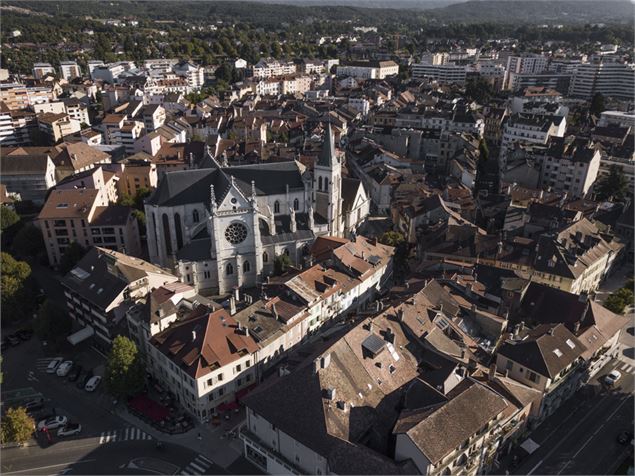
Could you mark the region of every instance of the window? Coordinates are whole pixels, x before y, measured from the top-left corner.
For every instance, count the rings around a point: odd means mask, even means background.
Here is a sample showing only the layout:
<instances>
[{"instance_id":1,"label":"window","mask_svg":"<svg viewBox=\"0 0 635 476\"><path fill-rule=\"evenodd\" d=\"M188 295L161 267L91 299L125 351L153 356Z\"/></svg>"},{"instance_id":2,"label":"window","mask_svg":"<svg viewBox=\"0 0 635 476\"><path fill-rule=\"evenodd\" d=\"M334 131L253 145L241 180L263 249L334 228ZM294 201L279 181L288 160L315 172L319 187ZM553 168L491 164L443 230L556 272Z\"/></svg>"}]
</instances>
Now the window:
<instances>
[{"instance_id":1,"label":"window","mask_svg":"<svg viewBox=\"0 0 635 476\"><path fill-rule=\"evenodd\" d=\"M211 378L207 380L207 384L208 386L212 386L213 384L213 379Z\"/></svg>"},{"instance_id":2,"label":"window","mask_svg":"<svg viewBox=\"0 0 635 476\"><path fill-rule=\"evenodd\" d=\"M236 366L236 372L241 372L242 368L242 367L240 364Z\"/></svg>"},{"instance_id":3,"label":"window","mask_svg":"<svg viewBox=\"0 0 635 476\"><path fill-rule=\"evenodd\" d=\"M267 263L268 261L268 254L267 252L263 252L262 258L264 263Z\"/></svg>"},{"instance_id":4,"label":"window","mask_svg":"<svg viewBox=\"0 0 635 476\"><path fill-rule=\"evenodd\" d=\"M200 220L200 218L198 210L194 210L192 214L193 220L194 223L198 223Z\"/></svg>"},{"instance_id":5,"label":"window","mask_svg":"<svg viewBox=\"0 0 635 476\"><path fill-rule=\"evenodd\" d=\"M250 270L250 263L247 261L246 260L243 264L243 271L244 273L248 273Z\"/></svg>"},{"instance_id":6,"label":"window","mask_svg":"<svg viewBox=\"0 0 635 476\"><path fill-rule=\"evenodd\" d=\"M204 279L210 279L211 275L210 271L204 271Z\"/></svg>"},{"instance_id":7,"label":"window","mask_svg":"<svg viewBox=\"0 0 635 476\"><path fill-rule=\"evenodd\" d=\"M223 375L221 372L218 376L218 381L222 381L223 379Z\"/></svg>"},{"instance_id":8,"label":"window","mask_svg":"<svg viewBox=\"0 0 635 476\"><path fill-rule=\"evenodd\" d=\"M533 372L529 371L528 374L528 379L533 382L537 382L538 381L537 374Z\"/></svg>"},{"instance_id":9,"label":"window","mask_svg":"<svg viewBox=\"0 0 635 476\"><path fill-rule=\"evenodd\" d=\"M279 201L275 201L274 204L274 213L280 213L280 205Z\"/></svg>"},{"instance_id":10,"label":"window","mask_svg":"<svg viewBox=\"0 0 635 476\"><path fill-rule=\"evenodd\" d=\"M226 266L226 274L228 275L232 275L234 271L231 263L228 263Z\"/></svg>"},{"instance_id":11,"label":"window","mask_svg":"<svg viewBox=\"0 0 635 476\"><path fill-rule=\"evenodd\" d=\"M510 360L509 359L506 363L506 370L513 370L513 362Z\"/></svg>"},{"instance_id":12,"label":"window","mask_svg":"<svg viewBox=\"0 0 635 476\"><path fill-rule=\"evenodd\" d=\"M245 364L247 368L250 367L251 363L250 365L250 360L247 360L245 363Z\"/></svg>"},{"instance_id":13,"label":"window","mask_svg":"<svg viewBox=\"0 0 635 476\"><path fill-rule=\"evenodd\" d=\"M295 198L293 204L293 208L296 212L297 211L299 210L299 201L296 197L296 200Z\"/></svg>"},{"instance_id":14,"label":"window","mask_svg":"<svg viewBox=\"0 0 635 476\"><path fill-rule=\"evenodd\" d=\"M221 387L218 391L218 396L221 397L224 393L224 389L222 388Z\"/></svg>"}]
</instances>

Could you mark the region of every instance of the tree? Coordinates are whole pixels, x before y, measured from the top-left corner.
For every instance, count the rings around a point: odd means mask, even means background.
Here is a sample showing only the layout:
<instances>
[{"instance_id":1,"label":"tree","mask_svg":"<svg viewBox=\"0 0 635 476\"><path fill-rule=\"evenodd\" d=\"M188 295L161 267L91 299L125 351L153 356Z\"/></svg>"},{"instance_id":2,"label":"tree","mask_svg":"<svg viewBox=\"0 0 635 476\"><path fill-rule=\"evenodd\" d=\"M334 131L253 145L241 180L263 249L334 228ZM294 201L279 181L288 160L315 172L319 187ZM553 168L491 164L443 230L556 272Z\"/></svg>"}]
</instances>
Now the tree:
<instances>
[{"instance_id":1,"label":"tree","mask_svg":"<svg viewBox=\"0 0 635 476\"><path fill-rule=\"evenodd\" d=\"M597 93L593 96L590 107L590 112L595 115L599 115L601 112L605 111L605 104L604 97L601 93Z\"/></svg>"},{"instance_id":2,"label":"tree","mask_svg":"<svg viewBox=\"0 0 635 476\"><path fill-rule=\"evenodd\" d=\"M625 288L621 288L609 296L604 303L604 307L617 314L622 314L627 306L632 306L634 301L634 294L632 289L624 287Z\"/></svg>"},{"instance_id":3,"label":"tree","mask_svg":"<svg viewBox=\"0 0 635 476\"><path fill-rule=\"evenodd\" d=\"M34 328L37 335L40 339L49 341L53 347L58 347L63 344L66 338L72 330L72 321L68 313L63 311L52 302L47 299L39 309Z\"/></svg>"},{"instance_id":4,"label":"tree","mask_svg":"<svg viewBox=\"0 0 635 476\"><path fill-rule=\"evenodd\" d=\"M6 443L13 442L22 444L29 440L35 429L35 421L27 413L24 407L8 409L2 420L1 427L1 435L2 443Z\"/></svg>"},{"instance_id":5,"label":"tree","mask_svg":"<svg viewBox=\"0 0 635 476\"><path fill-rule=\"evenodd\" d=\"M465 93L466 97L481 104L486 104L492 97L495 94L493 89L488 81L480 76L477 78L469 80L466 84Z\"/></svg>"},{"instance_id":6,"label":"tree","mask_svg":"<svg viewBox=\"0 0 635 476\"><path fill-rule=\"evenodd\" d=\"M18 256L27 257L36 257L41 252L45 251L45 246L41 230L33 224L28 224L20 229L14 238L13 243L13 250Z\"/></svg>"},{"instance_id":7,"label":"tree","mask_svg":"<svg viewBox=\"0 0 635 476\"><path fill-rule=\"evenodd\" d=\"M388 231L383 233L381 237L379 238L379 242L385 245L391 246L395 247L405 240L405 239L402 233L394 231Z\"/></svg>"},{"instance_id":8,"label":"tree","mask_svg":"<svg viewBox=\"0 0 635 476\"><path fill-rule=\"evenodd\" d=\"M409 253L409 245L402 233L394 231L387 231L379 238L379 242L386 245L394 247L395 251L393 257L395 272L396 276L403 277L408 273L409 269L408 259Z\"/></svg>"},{"instance_id":9,"label":"tree","mask_svg":"<svg viewBox=\"0 0 635 476\"><path fill-rule=\"evenodd\" d=\"M119 398L131 396L138 394L144 387L144 370L142 361L136 345L133 341L124 336L117 336L113 341L112 348L108 358L105 380L108 391L116 397Z\"/></svg>"},{"instance_id":10,"label":"tree","mask_svg":"<svg viewBox=\"0 0 635 476\"><path fill-rule=\"evenodd\" d=\"M598 179L594 188L597 201L608 200L623 201L629 190L628 181L623 172L622 168L618 164L614 164L609 167L609 173Z\"/></svg>"},{"instance_id":11,"label":"tree","mask_svg":"<svg viewBox=\"0 0 635 476\"><path fill-rule=\"evenodd\" d=\"M274 274L279 275L283 274L292 264L292 262L289 256L285 254L282 254L275 257L274 262Z\"/></svg>"},{"instance_id":12,"label":"tree","mask_svg":"<svg viewBox=\"0 0 635 476\"><path fill-rule=\"evenodd\" d=\"M26 314L27 315L31 312L33 300L30 292L30 288L28 280L31 274L31 269L27 262L16 260L13 256L3 251L0 255L0 300L2 307L2 316L9 321L14 321Z\"/></svg>"},{"instance_id":13,"label":"tree","mask_svg":"<svg viewBox=\"0 0 635 476\"><path fill-rule=\"evenodd\" d=\"M72 270L79 261L83 258L87 251L86 249L76 242L72 242L66 250L60 261L59 269L61 273L65 274Z\"/></svg>"},{"instance_id":14,"label":"tree","mask_svg":"<svg viewBox=\"0 0 635 476\"><path fill-rule=\"evenodd\" d=\"M20 219L19 215L12 209L8 207L4 206L0 206L0 230L3 231L17 223Z\"/></svg>"}]
</instances>

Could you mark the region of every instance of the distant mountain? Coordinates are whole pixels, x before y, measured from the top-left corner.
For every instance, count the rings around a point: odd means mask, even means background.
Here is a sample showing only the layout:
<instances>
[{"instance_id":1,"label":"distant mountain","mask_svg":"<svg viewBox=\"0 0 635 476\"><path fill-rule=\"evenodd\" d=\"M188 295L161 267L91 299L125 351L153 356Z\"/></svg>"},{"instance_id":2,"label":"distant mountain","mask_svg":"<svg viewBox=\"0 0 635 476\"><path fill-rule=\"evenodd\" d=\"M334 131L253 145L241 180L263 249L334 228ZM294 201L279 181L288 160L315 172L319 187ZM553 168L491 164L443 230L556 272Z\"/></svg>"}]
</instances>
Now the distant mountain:
<instances>
[{"instance_id":1,"label":"distant mountain","mask_svg":"<svg viewBox=\"0 0 635 476\"><path fill-rule=\"evenodd\" d=\"M560 24L583 23L622 22L633 22L635 7L631 2L619 0L578 1L520 0L473 0L463 3L457 3L441 8L429 10L429 14L439 21L450 22L480 23L485 22L514 23L526 23L537 24L543 23Z\"/></svg>"}]
</instances>

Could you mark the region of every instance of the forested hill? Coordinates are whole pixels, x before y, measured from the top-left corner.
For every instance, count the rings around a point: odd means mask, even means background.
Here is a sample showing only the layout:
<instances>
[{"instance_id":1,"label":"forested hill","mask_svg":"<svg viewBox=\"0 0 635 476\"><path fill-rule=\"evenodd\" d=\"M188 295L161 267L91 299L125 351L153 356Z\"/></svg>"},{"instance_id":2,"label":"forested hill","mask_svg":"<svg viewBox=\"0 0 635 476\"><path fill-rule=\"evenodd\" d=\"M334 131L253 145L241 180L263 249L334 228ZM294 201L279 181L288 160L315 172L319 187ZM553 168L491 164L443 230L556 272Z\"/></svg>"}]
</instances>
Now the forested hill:
<instances>
[{"instance_id":1,"label":"forested hill","mask_svg":"<svg viewBox=\"0 0 635 476\"><path fill-rule=\"evenodd\" d=\"M373 0L372 5L399 8L365 8L354 3L349 6L341 5L341 0L311 0L312 6L299 1L294 5L287 4L292 0L277 0L285 6L276 5L275 0L265 2L219 1L161 1L157 2L133 1L69 1L4 1L2 6L14 6L36 12L67 16L91 16L97 18L116 18L133 17L157 20L205 21L210 18L225 20L236 20L258 24L304 21L308 19L365 22L369 24L396 21L411 22L472 23L540 24L545 23L555 24L633 22L634 5L627 1L598 0L594 1L496 0L471 1L453 4L442 8L422 9L412 0L393 2ZM340 4L329 6L330 2Z\"/></svg>"},{"instance_id":2,"label":"forested hill","mask_svg":"<svg viewBox=\"0 0 635 476\"><path fill-rule=\"evenodd\" d=\"M588 1L583 0L578 1L508 0L473 0L463 3L458 3L442 8L427 11L426 13L441 21L450 22L478 23L487 22L516 23L559 23L563 24L578 23L633 22L634 6L630 1L612 1L608 0Z\"/></svg>"}]
</instances>

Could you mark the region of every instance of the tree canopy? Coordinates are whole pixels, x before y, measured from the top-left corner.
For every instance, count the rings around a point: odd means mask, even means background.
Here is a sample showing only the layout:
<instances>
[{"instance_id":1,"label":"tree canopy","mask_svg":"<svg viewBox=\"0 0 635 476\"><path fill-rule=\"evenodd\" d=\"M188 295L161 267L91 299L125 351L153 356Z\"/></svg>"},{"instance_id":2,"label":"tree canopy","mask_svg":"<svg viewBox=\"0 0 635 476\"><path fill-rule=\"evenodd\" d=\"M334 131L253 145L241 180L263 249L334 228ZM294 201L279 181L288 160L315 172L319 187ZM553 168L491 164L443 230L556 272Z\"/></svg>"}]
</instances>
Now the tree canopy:
<instances>
[{"instance_id":1,"label":"tree canopy","mask_svg":"<svg viewBox=\"0 0 635 476\"><path fill-rule=\"evenodd\" d=\"M118 336L114 339L107 363L105 381L108 391L117 398L121 398L136 395L143 389L145 372L140 354L135 343L125 336Z\"/></svg>"},{"instance_id":2,"label":"tree canopy","mask_svg":"<svg viewBox=\"0 0 635 476\"><path fill-rule=\"evenodd\" d=\"M606 200L623 201L629 190L628 181L624 174L622 168L618 165L614 164L609 167L609 173L599 178L596 182L594 187L596 199L601 201Z\"/></svg>"},{"instance_id":3,"label":"tree canopy","mask_svg":"<svg viewBox=\"0 0 635 476\"><path fill-rule=\"evenodd\" d=\"M65 274L72 270L79 261L83 258L87 251L87 249L83 247L77 242L72 242L66 250L62 257L60 261L59 269L62 274Z\"/></svg>"},{"instance_id":4,"label":"tree canopy","mask_svg":"<svg viewBox=\"0 0 635 476\"><path fill-rule=\"evenodd\" d=\"M20 407L16 408L9 408L2 419L0 430L0 434L2 443L6 443L13 442L22 444L30 439L35 429L35 421L27 413L24 407Z\"/></svg>"},{"instance_id":5,"label":"tree canopy","mask_svg":"<svg viewBox=\"0 0 635 476\"><path fill-rule=\"evenodd\" d=\"M46 300L39 309L35 323L34 329L39 338L48 341L55 349L64 343L66 338L70 333L72 329L72 321L68 313L56 306L53 302Z\"/></svg>"},{"instance_id":6,"label":"tree canopy","mask_svg":"<svg viewBox=\"0 0 635 476\"><path fill-rule=\"evenodd\" d=\"M274 262L274 274L279 275L283 274L288 268L292 266L292 262L289 256L285 254L280 254L275 257Z\"/></svg>"},{"instance_id":7,"label":"tree canopy","mask_svg":"<svg viewBox=\"0 0 635 476\"><path fill-rule=\"evenodd\" d=\"M26 315L29 316L33 306L32 291L32 287L29 281L31 274L31 268L27 262L17 260L8 253L2 252L0 255L0 297L3 317L9 321L15 321Z\"/></svg>"},{"instance_id":8,"label":"tree canopy","mask_svg":"<svg viewBox=\"0 0 635 476\"><path fill-rule=\"evenodd\" d=\"M8 207L4 206L0 206L0 230L3 231L12 226L20 221L19 215L12 209Z\"/></svg>"},{"instance_id":9,"label":"tree canopy","mask_svg":"<svg viewBox=\"0 0 635 476\"><path fill-rule=\"evenodd\" d=\"M27 257L36 257L40 253L45 251L45 246L41 230L36 226L32 224L27 224L18 231L13 240L13 250L18 256Z\"/></svg>"}]
</instances>

